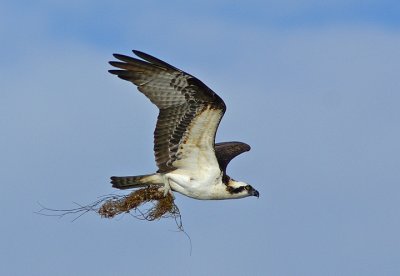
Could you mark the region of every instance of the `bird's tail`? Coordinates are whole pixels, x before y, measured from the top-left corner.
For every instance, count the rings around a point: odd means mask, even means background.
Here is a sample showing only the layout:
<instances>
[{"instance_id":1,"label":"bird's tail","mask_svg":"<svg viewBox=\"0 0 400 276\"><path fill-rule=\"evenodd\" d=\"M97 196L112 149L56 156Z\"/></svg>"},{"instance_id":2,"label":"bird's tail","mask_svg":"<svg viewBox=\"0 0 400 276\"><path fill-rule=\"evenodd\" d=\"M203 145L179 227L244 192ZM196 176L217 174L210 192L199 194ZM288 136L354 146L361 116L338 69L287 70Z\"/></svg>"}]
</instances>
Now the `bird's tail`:
<instances>
[{"instance_id":1,"label":"bird's tail","mask_svg":"<svg viewBox=\"0 0 400 276\"><path fill-rule=\"evenodd\" d=\"M153 174L136 176L125 176L121 177L113 176L111 178L112 187L119 189L123 189L138 188L153 185L163 185L163 180L161 176L157 173Z\"/></svg>"}]
</instances>

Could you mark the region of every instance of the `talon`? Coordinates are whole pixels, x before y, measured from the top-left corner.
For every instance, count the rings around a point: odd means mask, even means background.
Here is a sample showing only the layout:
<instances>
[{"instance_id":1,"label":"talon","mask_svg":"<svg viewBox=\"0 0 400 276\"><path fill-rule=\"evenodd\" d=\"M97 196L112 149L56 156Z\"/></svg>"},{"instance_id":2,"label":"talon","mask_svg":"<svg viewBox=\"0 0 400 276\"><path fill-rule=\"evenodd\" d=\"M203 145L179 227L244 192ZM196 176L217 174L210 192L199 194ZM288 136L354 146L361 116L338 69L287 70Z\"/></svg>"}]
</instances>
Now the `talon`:
<instances>
[{"instance_id":1,"label":"talon","mask_svg":"<svg viewBox=\"0 0 400 276\"><path fill-rule=\"evenodd\" d=\"M164 187L160 187L159 190L159 191L163 191L163 194L165 198L169 192L172 196L172 191L170 185L169 178L165 176L163 176L164 180L163 183L164 181Z\"/></svg>"},{"instance_id":2,"label":"talon","mask_svg":"<svg viewBox=\"0 0 400 276\"><path fill-rule=\"evenodd\" d=\"M166 197L169 192L170 192L170 188L168 187L169 188L165 187L163 196Z\"/></svg>"}]
</instances>

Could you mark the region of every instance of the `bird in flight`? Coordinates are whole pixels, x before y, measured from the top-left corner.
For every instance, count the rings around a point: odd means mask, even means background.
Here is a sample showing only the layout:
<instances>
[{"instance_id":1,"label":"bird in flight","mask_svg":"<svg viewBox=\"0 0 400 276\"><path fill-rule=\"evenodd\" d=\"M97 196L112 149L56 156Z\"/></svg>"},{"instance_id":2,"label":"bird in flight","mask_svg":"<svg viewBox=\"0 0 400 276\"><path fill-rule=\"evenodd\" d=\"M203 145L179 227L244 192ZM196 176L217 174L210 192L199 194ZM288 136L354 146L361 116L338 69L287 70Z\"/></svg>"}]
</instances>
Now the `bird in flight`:
<instances>
[{"instance_id":1,"label":"bird in flight","mask_svg":"<svg viewBox=\"0 0 400 276\"><path fill-rule=\"evenodd\" d=\"M111 177L112 186L119 189L141 188L156 185L164 192L164 196L174 191L195 199L208 200L236 199L251 196L259 197L259 192L247 183L235 180L227 175L227 165L233 158L242 153L250 150L250 146L241 142L231 142L215 143L215 138L218 126L226 110L226 106L223 100L213 91L197 78L163 61L148 54L134 50L133 53L140 59L118 54L113 55L118 61L111 61L110 64L118 69L108 71L120 78L131 82L154 104L158 107L159 113L154 134L154 149L155 159L158 169L156 173L136 176Z\"/></svg>"}]
</instances>

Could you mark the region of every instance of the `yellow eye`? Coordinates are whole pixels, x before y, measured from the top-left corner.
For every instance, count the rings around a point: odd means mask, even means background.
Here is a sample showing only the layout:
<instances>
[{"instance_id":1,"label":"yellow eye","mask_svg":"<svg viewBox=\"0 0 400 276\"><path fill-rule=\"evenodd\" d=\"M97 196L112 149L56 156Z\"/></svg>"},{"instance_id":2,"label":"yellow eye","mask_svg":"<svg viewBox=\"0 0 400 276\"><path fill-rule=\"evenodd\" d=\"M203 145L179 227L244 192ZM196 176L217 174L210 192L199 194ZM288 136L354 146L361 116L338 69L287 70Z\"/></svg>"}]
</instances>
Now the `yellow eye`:
<instances>
[{"instance_id":1,"label":"yellow eye","mask_svg":"<svg viewBox=\"0 0 400 276\"><path fill-rule=\"evenodd\" d=\"M250 187L252 186L248 185L244 187L246 188L245 189L248 191L252 188Z\"/></svg>"}]
</instances>

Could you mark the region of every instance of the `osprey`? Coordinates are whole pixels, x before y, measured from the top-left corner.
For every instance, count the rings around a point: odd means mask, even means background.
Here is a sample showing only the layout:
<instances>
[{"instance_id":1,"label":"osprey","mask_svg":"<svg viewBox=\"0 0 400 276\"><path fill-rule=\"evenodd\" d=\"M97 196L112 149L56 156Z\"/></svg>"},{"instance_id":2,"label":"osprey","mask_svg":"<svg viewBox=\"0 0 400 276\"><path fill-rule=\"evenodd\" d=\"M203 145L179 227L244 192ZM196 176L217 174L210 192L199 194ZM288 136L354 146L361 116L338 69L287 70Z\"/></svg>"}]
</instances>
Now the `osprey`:
<instances>
[{"instance_id":1,"label":"osprey","mask_svg":"<svg viewBox=\"0 0 400 276\"><path fill-rule=\"evenodd\" d=\"M253 196L259 197L259 192L245 182L237 181L228 176L226 171L228 163L239 154L250 150L250 146L241 142L233 142L215 143L215 137L217 129L226 109L224 101L201 81L195 77L148 54L134 50L133 53L141 59L118 54L113 55L118 61L108 62L119 70L108 70L120 78L131 82L154 104L160 109L154 135L154 153L158 171L152 174L135 176L111 177L112 186L119 189L139 188L157 184L165 195L174 191L195 199L232 199Z\"/></svg>"}]
</instances>

